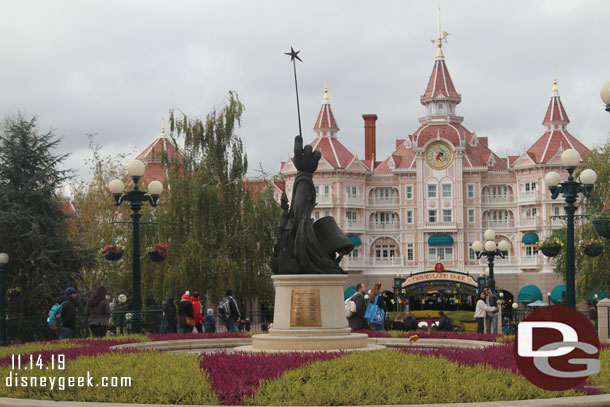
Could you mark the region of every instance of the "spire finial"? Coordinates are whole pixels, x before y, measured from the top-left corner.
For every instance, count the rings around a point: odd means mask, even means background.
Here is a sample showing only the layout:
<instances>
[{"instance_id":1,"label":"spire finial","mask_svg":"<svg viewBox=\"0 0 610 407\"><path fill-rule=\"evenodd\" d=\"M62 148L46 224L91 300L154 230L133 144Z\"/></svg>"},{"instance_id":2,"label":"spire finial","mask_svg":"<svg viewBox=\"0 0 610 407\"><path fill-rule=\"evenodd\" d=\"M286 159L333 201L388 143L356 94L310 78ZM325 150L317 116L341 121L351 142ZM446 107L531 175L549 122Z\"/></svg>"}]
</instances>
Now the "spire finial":
<instances>
[{"instance_id":1,"label":"spire finial","mask_svg":"<svg viewBox=\"0 0 610 407\"><path fill-rule=\"evenodd\" d=\"M164 119L162 119L162 128L161 132L160 137L162 137L162 138L166 136L164 126Z\"/></svg>"},{"instance_id":2,"label":"spire finial","mask_svg":"<svg viewBox=\"0 0 610 407\"><path fill-rule=\"evenodd\" d=\"M322 97L326 100L328 99L327 88L327 84L325 79L324 90L324 97Z\"/></svg>"},{"instance_id":3,"label":"spire finial","mask_svg":"<svg viewBox=\"0 0 610 407\"><path fill-rule=\"evenodd\" d=\"M558 92L557 83L556 70L554 73L553 83L553 87L552 91L554 92Z\"/></svg>"},{"instance_id":4,"label":"spire finial","mask_svg":"<svg viewBox=\"0 0 610 407\"><path fill-rule=\"evenodd\" d=\"M437 48L438 46L436 57L442 57L444 56L442 50L442 42L443 38L441 35L441 21L440 12L440 8L439 6L438 15L438 29Z\"/></svg>"}]
</instances>

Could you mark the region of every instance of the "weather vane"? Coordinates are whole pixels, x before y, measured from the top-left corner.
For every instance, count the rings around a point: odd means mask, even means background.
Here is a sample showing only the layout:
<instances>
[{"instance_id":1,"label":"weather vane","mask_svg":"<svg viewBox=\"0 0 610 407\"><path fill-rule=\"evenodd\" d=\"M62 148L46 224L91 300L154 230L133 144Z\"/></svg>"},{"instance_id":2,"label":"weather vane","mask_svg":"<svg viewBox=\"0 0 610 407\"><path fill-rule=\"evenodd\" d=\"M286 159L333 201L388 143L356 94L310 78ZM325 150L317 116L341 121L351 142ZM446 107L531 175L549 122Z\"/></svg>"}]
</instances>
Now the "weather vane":
<instances>
[{"instance_id":1,"label":"weather vane","mask_svg":"<svg viewBox=\"0 0 610 407\"><path fill-rule=\"evenodd\" d=\"M302 136L301 125L300 110L299 101L298 88L296 70L296 61L294 60L300 60L298 61L303 62L298 55L301 51L295 51L291 45L291 51L283 54L290 56L293 63L294 74L295 82L296 95L297 107L298 118L299 130L299 136L303 137Z\"/></svg>"},{"instance_id":2,"label":"weather vane","mask_svg":"<svg viewBox=\"0 0 610 407\"><path fill-rule=\"evenodd\" d=\"M442 56L442 50L441 52L442 45L442 41L447 42L447 36L452 35L444 30L441 34L441 30L440 9L439 7L438 18L438 38L429 40L433 43L438 42L438 48L439 50L437 56Z\"/></svg>"}]
</instances>

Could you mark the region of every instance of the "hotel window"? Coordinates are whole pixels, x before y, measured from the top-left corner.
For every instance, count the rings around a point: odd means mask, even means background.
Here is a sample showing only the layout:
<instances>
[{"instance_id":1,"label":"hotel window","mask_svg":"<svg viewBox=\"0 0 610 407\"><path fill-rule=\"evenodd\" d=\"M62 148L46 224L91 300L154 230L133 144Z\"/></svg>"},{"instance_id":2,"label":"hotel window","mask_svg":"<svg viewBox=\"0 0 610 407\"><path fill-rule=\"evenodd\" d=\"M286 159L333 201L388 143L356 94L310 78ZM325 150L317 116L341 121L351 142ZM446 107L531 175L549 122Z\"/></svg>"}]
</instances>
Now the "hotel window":
<instances>
[{"instance_id":1,"label":"hotel window","mask_svg":"<svg viewBox=\"0 0 610 407\"><path fill-rule=\"evenodd\" d=\"M472 244L473 243L469 244L469 256L468 254L469 260L474 261L476 260L476 255L474 251L471 246Z\"/></svg>"},{"instance_id":2,"label":"hotel window","mask_svg":"<svg viewBox=\"0 0 610 407\"><path fill-rule=\"evenodd\" d=\"M376 200L387 200L394 199L396 195L396 190L393 188L375 188L373 193Z\"/></svg>"},{"instance_id":3,"label":"hotel window","mask_svg":"<svg viewBox=\"0 0 610 407\"><path fill-rule=\"evenodd\" d=\"M442 210L443 216L443 222L452 222L452 210L450 209L444 209Z\"/></svg>"},{"instance_id":4,"label":"hotel window","mask_svg":"<svg viewBox=\"0 0 610 407\"><path fill-rule=\"evenodd\" d=\"M536 245L525 245L525 253L526 257L533 257L538 255L538 251Z\"/></svg>"},{"instance_id":5,"label":"hotel window","mask_svg":"<svg viewBox=\"0 0 610 407\"><path fill-rule=\"evenodd\" d=\"M330 216L330 211L325 211L324 216L326 217Z\"/></svg>"},{"instance_id":6,"label":"hotel window","mask_svg":"<svg viewBox=\"0 0 610 407\"><path fill-rule=\"evenodd\" d=\"M428 210L428 222L434 223L437 222L437 210Z\"/></svg>"},{"instance_id":7,"label":"hotel window","mask_svg":"<svg viewBox=\"0 0 610 407\"><path fill-rule=\"evenodd\" d=\"M560 211L561 207L557 206L554 206L553 209L553 215L556 216L560 216Z\"/></svg>"},{"instance_id":8,"label":"hotel window","mask_svg":"<svg viewBox=\"0 0 610 407\"><path fill-rule=\"evenodd\" d=\"M396 257L396 245L389 244L386 244L382 245L375 245L375 257L378 258L387 258Z\"/></svg>"},{"instance_id":9,"label":"hotel window","mask_svg":"<svg viewBox=\"0 0 610 407\"><path fill-rule=\"evenodd\" d=\"M452 113L453 111L453 105L451 104L449 104L448 107L449 112Z\"/></svg>"},{"instance_id":10,"label":"hotel window","mask_svg":"<svg viewBox=\"0 0 610 407\"><path fill-rule=\"evenodd\" d=\"M414 259L414 244L412 243L408 243L407 246L407 261L413 261Z\"/></svg>"},{"instance_id":11,"label":"hotel window","mask_svg":"<svg viewBox=\"0 0 610 407\"><path fill-rule=\"evenodd\" d=\"M406 223L408 224L412 224L413 222L413 211L411 210L407 210L406 213Z\"/></svg>"},{"instance_id":12,"label":"hotel window","mask_svg":"<svg viewBox=\"0 0 610 407\"><path fill-rule=\"evenodd\" d=\"M406 199L409 200L413 199L413 186L411 185L406 185L405 190Z\"/></svg>"},{"instance_id":13,"label":"hotel window","mask_svg":"<svg viewBox=\"0 0 610 407\"><path fill-rule=\"evenodd\" d=\"M475 185L473 184L467 184L467 197L470 198L474 198L475 196L475 189L474 191Z\"/></svg>"},{"instance_id":14,"label":"hotel window","mask_svg":"<svg viewBox=\"0 0 610 407\"><path fill-rule=\"evenodd\" d=\"M355 259L359 258L359 251L358 247L354 247L354 248L348 255L349 258Z\"/></svg>"},{"instance_id":15,"label":"hotel window","mask_svg":"<svg viewBox=\"0 0 610 407\"><path fill-rule=\"evenodd\" d=\"M358 195L358 187L356 186L347 186L345 187L346 195L349 197L357 197Z\"/></svg>"},{"instance_id":16,"label":"hotel window","mask_svg":"<svg viewBox=\"0 0 610 407\"><path fill-rule=\"evenodd\" d=\"M449 246L429 246L429 252L428 261L435 261L439 259L441 260L453 260L453 247Z\"/></svg>"},{"instance_id":17,"label":"hotel window","mask_svg":"<svg viewBox=\"0 0 610 407\"><path fill-rule=\"evenodd\" d=\"M391 223L395 223L396 219L396 214L392 212L376 212L374 215L374 219L376 224L382 223L387 224Z\"/></svg>"},{"instance_id":18,"label":"hotel window","mask_svg":"<svg viewBox=\"0 0 610 407\"><path fill-rule=\"evenodd\" d=\"M537 187L536 188L537 183L535 182L526 182L525 185L525 191L536 191Z\"/></svg>"},{"instance_id":19,"label":"hotel window","mask_svg":"<svg viewBox=\"0 0 610 407\"><path fill-rule=\"evenodd\" d=\"M324 187L324 195L329 195L330 193L330 186L326 185Z\"/></svg>"},{"instance_id":20,"label":"hotel window","mask_svg":"<svg viewBox=\"0 0 610 407\"><path fill-rule=\"evenodd\" d=\"M427 194L428 198L437 198L437 185L433 184L429 184L428 186L427 184Z\"/></svg>"},{"instance_id":21,"label":"hotel window","mask_svg":"<svg viewBox=\"0 0 610 407\"><path fill-rule=\"evenodd\" d=\"M443 104L438 104L437 107L439 113L442 113L443 111Z\"/></svg>"},{"instance_id":22,"label":"hotel window","mask_svg":"<svg viewBox=\"0 0 610 407\"><path fill-rule=\"evenodd\" d=\"M468 209L468 223L475 223L475 209Z\"/></svg>"},{"instance_id":23,"label":"hotel window","mask_svg":"<svg viewBox=\"0 0 610 407\"><path fill-rule=\"evenodd\" d=\"M314 211L314 219L316 219L316 220L320 218L320 211Z\"/></svg>"},{"instance_id":24,"label":"hotel window","mask_svg":"<svg viewBox=\"0 0 610 407\"><path fill-rule=\"evenodd\" d=\"M346 219L347 219L351 221L355 221L358 219L358 215L357 211L348 211L350 210L346 211Z\"/></svg>"},{"instance_id":25,"label":"hotel window","mask_svg":"<svg viewBox=\"0 0 610 407\"><path fill-rule=\"evenodd\" d=\"M451 198L452 194L452 185L450 184L443 184L442 187L442 197L445 198Z\"/></svg>"},{"instance_id":26,"label":"hotel window","mask_svg":"<svg viewBox=\"0 0 610 407\"><path fill-rule=\"evenodd\" d=\"M529 218L537 217L537 208L527 208L525 212L526 217Z\"/></svg>"}]
</instances>

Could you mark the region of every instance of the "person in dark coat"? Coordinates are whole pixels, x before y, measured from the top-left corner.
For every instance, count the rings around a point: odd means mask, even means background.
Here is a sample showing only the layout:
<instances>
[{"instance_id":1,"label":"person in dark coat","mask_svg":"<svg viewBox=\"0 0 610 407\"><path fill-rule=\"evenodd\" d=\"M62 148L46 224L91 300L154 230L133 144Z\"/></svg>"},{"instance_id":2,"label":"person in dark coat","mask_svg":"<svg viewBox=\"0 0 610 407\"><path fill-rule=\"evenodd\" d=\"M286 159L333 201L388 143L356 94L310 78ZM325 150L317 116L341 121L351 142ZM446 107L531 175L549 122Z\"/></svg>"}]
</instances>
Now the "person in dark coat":
<instances>
[{"instance_id":1,"label":"person in dark coat","mask_svg":"<svg viewBox=\"0 0 610 407\"><path fill-rule=\"evenodd\" d=\"M163 318L161 328L161 333L177 333L177 323L176 310L174 302L174 297L169 297L166 303L163 308Z\"/></svg>"},{"instance_id":2,"label":"person in dark coat","mask_svg":"<svg viewBox=\"0 0 610 407\"><path fill-rule=\"evenodd\" d=\"M439 314L440 318L438 322L437 330L440 331L449 331L450 329L450 323L448 317L443 313L445 312L441 311L437 314Z\"/></svg>"},{"instance_id":3,"label":"person in dark coat","mask_svg":"<svg viewBox=\"0 0 610 407\"><path fill-rule=\"evenodd\" d=\"M364 295L366 292L366 287L364 283L359 283L356 287L356 293L350 299L356 304L356 310L348 320L349 326L352 330L363 330L368 328L368 324L364 317L366 310L367 305L364 299Z\"/></svg>"},{"instance_id":4,"label":"person in dark coat","mask_svg":"<svg viewBox=\"0 0 610 407\"><path fill-rule=\"evenodd\" d=\"M107 290L103 285L99 285L93 292L89 298L86 305L86 310L89 327L93 336L96 337L105 337L108 329L111 312L110 306L106 298Z\"/></svg>"},{"instance_id":5,"label":"person in dark coat","mask_svg":"<svg viewBox=\"0 0 610 407\"><path fill-rule=\"evenodd\" d=\"M68 287L65 291L64 295L56 299L58 304L64 303L62 307L61 314L62 326L56 331L59 339L71 339L76 329L76 303L77 293L76 289L72 287Z\"/></svg>"},{"instance_id":6,"label":"person in dark coat","mask_svg":"<svg viewBox=\"0 0 610 407\"><path fill-rule=\"evenodd\" d=\"M240 319L241 315L237 304L235 300L232 295L233 292L231 288L227 289L225 294L225 298L228 298L230 307L230 315L223 321L229 333L235 332L236 322Z\"/></svg>"},{"instance_id":7,"label":"person in dark coat","mask_svg":"<svg viewBox=\"0 0 610 407\"><path fill-rule=\"evenodd\" d=\"M203 324L205 333L215 333L216 331L216 323L215 319L213 315L213 309L207 309L207 312L204 318Z\"/></svg>"},{"instance_id":8,"label":"person in dark coat","mask_svg":"<svg viewBox=\"0 0 610 407\"><path fill-rule=\"evenodd\" d=\"M416 331L418 327L416 318L414 317L410 311L406 311L405 316L403 320L403 329L408 332L409 331Z\"/></svg>"},{"instance_id":9,"label":"person in dark coat","mask_svg":"<svg viewBox=\"0 0 610 407\"><path fill-rule=\"evenodd\" d=\"M179 319L179 333L192 333L193 328L194 324L194 311L192 302L190 300L190 294L185 293L182 297L178 307ZM187 322L186 317L190 317L193 321L193 325L188 325Z\"/></svg>"}]
</instances>

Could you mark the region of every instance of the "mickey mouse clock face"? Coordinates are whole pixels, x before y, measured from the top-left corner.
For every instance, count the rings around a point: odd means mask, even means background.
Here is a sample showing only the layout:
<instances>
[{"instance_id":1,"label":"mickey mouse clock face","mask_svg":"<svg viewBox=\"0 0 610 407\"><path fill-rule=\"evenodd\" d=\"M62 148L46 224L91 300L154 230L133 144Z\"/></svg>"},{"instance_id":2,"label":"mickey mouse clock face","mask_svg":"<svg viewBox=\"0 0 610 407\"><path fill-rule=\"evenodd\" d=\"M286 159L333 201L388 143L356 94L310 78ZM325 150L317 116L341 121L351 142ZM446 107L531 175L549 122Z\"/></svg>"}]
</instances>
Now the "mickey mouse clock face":
<instances>
[{"instance_id":1,"label":"mickey mouse clock face","mask_svg":"<svg viewBox=\"0 0 610 407\"><path fill-rule=\"evenodd\" d=\"M426 161L430 167L436 170L446 169L453 161L453 151L449 145L445 142L441 141L435 141L428 146L425 152L425 157Z\"/></svg>"}]
</instances>

